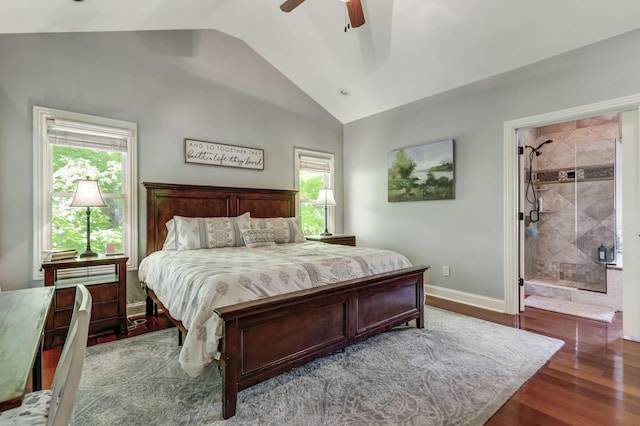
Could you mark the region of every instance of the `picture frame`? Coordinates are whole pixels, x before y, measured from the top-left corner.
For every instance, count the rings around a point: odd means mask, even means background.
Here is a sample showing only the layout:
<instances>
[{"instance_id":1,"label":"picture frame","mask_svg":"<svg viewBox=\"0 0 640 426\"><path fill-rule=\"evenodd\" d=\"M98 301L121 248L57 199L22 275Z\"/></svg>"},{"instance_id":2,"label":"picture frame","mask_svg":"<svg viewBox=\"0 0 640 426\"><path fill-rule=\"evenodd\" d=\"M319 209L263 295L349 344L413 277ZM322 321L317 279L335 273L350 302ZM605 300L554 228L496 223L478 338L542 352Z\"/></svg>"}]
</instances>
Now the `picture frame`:
<instances>
[{"instance_id":1,"label":"picture frame","mask_svg":"<svg viewBox=\"0 0 640 426\"><path fill-rule=\"evenodd\" d=\"M264 170L264 149L240 146L207 141L184 138L184 153L185 163L190 163L257 170Z\"/></svg>"},{"instance_id":2,"label":"picture frame","mask_svg":"<svg viewBox=\"0 0 640 426\"><path fill-rule=\"evenodd\" d=\"M388 153L388 202L394 202L441 200L455 199L455 186L454 139L446 140L393 150Z\"/></svg>"}]
</instances>

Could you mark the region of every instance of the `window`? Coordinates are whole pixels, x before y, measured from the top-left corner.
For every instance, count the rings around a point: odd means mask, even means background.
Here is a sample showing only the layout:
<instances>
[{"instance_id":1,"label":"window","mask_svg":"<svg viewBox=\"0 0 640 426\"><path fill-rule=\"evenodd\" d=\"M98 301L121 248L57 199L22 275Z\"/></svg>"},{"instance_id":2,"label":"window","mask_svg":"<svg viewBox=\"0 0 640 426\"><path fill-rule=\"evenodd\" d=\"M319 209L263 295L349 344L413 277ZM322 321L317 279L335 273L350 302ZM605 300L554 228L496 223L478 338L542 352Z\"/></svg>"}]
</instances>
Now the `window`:
<instances>
[{"instance_id":1,"label":"window","mask_svg":"<svg viewBox=\"0 0 640 426\"><path fill-rule=\"evenodd\" d=\"M303 233L307 235L316 235L321 233L325 230L324 217L324 206L316 204L319 191L323 188L334 189L334 154L295 148L294 152L295 160L295 183L298 190L299 204L299 214L301 218ZM328 210L327 227L332 234L335 230L334 219L335 215L333 206L329 206Z\"/></svg>"},{"instance_id":2,"label":"window","mask_svg":"<svg viewBox=\"0 0 640 426\"><path fill-rule=\"evenodd\" d=\"M99 253L106 253L106 244L117 244L117 250L129 256L128 268L137 268L137 188L136 157L137 125L133 123L34 106L34 279L43 278L39 266L46 257L48 250L74 248L81 254L86 248L86 208L70 207L78 179L97 179L106 207L91 208L91 249Z\"/></svg>"}]
</instances>

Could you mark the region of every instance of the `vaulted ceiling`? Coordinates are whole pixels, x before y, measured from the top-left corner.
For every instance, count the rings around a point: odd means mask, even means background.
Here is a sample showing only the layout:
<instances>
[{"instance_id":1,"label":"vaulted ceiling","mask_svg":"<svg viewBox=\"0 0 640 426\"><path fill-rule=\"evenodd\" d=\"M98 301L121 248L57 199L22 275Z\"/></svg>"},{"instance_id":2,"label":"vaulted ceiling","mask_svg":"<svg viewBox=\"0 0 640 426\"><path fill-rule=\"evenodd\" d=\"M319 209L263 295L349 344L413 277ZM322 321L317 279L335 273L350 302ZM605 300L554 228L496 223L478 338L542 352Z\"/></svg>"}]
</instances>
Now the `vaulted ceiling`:
<instances>
[{"instance_id":1,"label":"vaulted ceiling","mask_svg":"<svg viewBox=\"0 0 640 426\"><path fill-rule=\"evenodd\" d=\"M554 56L640 27L640 0L584 1L580 0L362 0L366 23L359 28L344 32L345 6L340 0L307 0L288 14L278 8L284 0L86 0L80 3L69 0L0 0L0 33L82 32L181 29L215 29L241 39L251 47L340 121L345 123Z\"/></svg>"}]
</instances>

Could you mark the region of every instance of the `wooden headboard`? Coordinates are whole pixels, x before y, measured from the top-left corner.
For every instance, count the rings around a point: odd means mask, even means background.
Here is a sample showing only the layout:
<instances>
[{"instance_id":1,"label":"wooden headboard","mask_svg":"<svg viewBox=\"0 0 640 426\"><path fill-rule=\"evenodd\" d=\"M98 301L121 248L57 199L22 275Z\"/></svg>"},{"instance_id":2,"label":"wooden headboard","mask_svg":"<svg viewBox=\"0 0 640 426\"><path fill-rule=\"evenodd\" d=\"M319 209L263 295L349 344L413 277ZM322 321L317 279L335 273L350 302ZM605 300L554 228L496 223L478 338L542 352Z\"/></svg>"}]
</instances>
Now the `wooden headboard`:
<instances>
[{"instance_id":1,"label":"wooden headboard","mask_svg":"<svg viewBox=\"0 0 640 426\"><path fill-rule=\"evenodd\" d=\"M158 183L143 182L147 192L147 255L162 249L167 232L165 224L176 215L190 217L233 217L248 212L254 217L260 218L275 217L294 217L296 212L295 197L298 191L288 190L256 189Z\"/></svg>"}]
</instances>

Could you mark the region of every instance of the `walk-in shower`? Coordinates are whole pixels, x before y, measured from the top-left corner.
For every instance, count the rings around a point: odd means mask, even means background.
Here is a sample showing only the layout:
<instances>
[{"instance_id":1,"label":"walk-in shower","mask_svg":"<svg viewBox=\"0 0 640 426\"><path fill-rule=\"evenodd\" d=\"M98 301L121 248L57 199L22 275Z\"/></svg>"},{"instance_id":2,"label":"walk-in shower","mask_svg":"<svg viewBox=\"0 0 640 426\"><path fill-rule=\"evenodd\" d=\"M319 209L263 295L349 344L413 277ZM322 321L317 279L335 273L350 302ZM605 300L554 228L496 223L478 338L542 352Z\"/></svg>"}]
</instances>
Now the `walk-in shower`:
<instances>
[{"instance_id":1,"label":"walk-in shower","mask_svg":"<svg viewBox=\"0 0 640 426\"><path fill-rule=\"evenodd\" d=\"M620 255L621 243L616 217L616 151L620 146L618 114L609 116L580 120L523 131L520 142L525 155L523 178L525 281L543 283L603 293L607 293L607 266L615 262Z\"/></svg>"}]
</instances>

